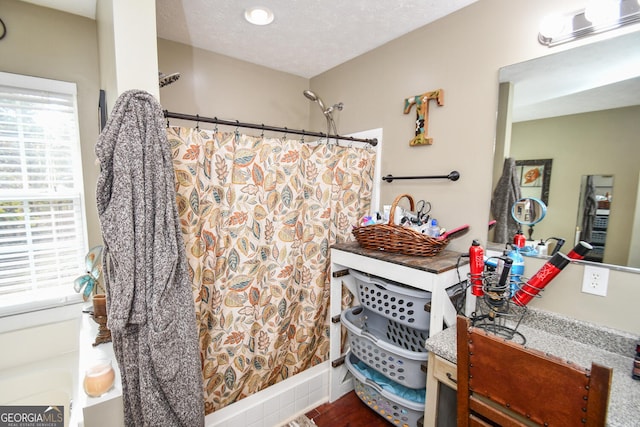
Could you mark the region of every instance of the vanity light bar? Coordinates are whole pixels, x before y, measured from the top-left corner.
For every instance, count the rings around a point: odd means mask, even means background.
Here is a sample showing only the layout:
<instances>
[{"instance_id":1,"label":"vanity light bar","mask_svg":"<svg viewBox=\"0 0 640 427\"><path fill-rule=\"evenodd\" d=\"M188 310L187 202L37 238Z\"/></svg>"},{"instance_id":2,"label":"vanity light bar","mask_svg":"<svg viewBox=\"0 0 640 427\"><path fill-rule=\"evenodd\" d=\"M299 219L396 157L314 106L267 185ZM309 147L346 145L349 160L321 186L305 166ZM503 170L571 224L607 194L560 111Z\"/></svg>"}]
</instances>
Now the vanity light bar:
<instances>
[{"instance_id":1,"label":"vanity light bar","mask_svg":"<svg viewBox=\"0 0 640 427\"><path fill-rule=\"evenodd\" d=\"M584 9L572 13L551 15L542 20L538 40L541 44L551 47L584 37L601 33L635 23L640 22L640 0L601 0L598 5L613 8L613 13L608 18L602 14L603 19L599 19L590 8L593 1Z\"/></svg>"}]
</instances>

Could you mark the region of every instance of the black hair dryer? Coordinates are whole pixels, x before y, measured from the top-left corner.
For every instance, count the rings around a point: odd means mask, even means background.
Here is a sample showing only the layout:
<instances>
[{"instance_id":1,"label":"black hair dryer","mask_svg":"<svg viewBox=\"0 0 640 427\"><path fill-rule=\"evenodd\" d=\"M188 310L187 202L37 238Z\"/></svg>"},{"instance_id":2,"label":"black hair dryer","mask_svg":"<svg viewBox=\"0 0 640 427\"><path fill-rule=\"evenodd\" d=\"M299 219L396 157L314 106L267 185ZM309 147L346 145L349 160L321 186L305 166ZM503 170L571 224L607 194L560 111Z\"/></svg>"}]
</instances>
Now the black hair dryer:
<instances>
[{"instance_id":1,"label":"black hair dryer","mask_svg":"<svg viewBox=\"0 0 640 427\"><path fill-rule=\"evenodd\" d=\"M565 242L565 240L561 238L551 237L552 238L548 238L547 241L551 240L555 240L556 242L556 244L550 256L552 256L559 252Z\"/></svg>"}]
</instances>

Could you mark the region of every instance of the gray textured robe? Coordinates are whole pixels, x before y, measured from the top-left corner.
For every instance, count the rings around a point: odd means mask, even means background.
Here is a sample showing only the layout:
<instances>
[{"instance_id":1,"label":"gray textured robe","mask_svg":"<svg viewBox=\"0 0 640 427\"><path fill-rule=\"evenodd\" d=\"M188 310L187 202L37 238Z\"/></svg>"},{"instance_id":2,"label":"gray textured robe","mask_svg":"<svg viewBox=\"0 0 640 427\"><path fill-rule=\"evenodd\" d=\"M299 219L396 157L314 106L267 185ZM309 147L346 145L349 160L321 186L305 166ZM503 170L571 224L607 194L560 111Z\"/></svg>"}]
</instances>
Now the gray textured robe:
<instances>
[{"instance_id":1,"label":"gray textured robe","mask_svg":"<svg viewBox=\"0 0 640 427\"><path fill-rule=\"evenodd\" d=\"M132 89L119 97L95 148L101 169L97 185L97 203L104 244L104 274L107 293L108 325L112 333L114 350L121 371L126 425L131 426L200 426L204 424L204 402L194 302L187 270L186 256L178 219L172 161L160 104L147 92Z\"/></svg>"},{"instance_id":2,"label":"gray textured robe","mask_svg":"<svg viewBox=\"0 0 640 427\"><path fill-rule=\"evenodd\" d=\"M502 174L494 190L491 202L491 212L496 222L493 241L497 243L508 243L512 242L514 236L521 227L513 218L511 214L511 209L515 202L521 198L520 184L517 177L515 160L512 158L506 158L504 162Z\"/></svg>"}]
</instances>

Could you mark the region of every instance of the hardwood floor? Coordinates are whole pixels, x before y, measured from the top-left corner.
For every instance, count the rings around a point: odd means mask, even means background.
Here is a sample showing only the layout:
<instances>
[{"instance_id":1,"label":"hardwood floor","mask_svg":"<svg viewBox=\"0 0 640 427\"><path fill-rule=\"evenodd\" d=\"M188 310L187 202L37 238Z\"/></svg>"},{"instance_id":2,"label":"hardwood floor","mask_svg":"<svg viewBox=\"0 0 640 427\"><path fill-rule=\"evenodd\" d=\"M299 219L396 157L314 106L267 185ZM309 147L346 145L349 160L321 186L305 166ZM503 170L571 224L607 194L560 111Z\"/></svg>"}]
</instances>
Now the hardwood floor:
<instances>
[{"instance_id":1,"label":"hardwood floor","mask_svg":"<svg viewBox=\"0 0 640 427\"><path fill-rule=\"evenodd\" d=\"M371 409L357 397L354 391L352 391L333 403L326 403L305 414L309 419L313 420L318 427L387 427L391 425L381 416Z\"/></svg>"}]
</instances>

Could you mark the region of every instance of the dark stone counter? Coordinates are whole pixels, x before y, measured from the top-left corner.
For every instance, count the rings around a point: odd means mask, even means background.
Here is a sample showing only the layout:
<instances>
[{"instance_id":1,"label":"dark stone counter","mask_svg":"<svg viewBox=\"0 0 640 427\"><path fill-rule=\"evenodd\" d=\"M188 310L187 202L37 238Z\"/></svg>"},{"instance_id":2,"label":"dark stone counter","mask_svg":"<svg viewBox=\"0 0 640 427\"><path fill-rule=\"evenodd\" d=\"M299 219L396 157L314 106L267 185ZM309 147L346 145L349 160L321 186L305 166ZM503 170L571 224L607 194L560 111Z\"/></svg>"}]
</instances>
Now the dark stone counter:
<instances>
[{"instance_id":1,"label":"dark stone counter","mask_svg":"<svg viewBox=\"0 0 640 427\"><path fill-rule=\"evenodd\" d=\"M468 258L459 258L463 253L447 250L445 249L435 256L431 257L412 256L386 252L382 250L376 250L364 249L356 242L334 244L331 248L364 256L400 265L425 271L436 274L442 273L460 266L468 264Z\"/></svg>"}]
</instances>

